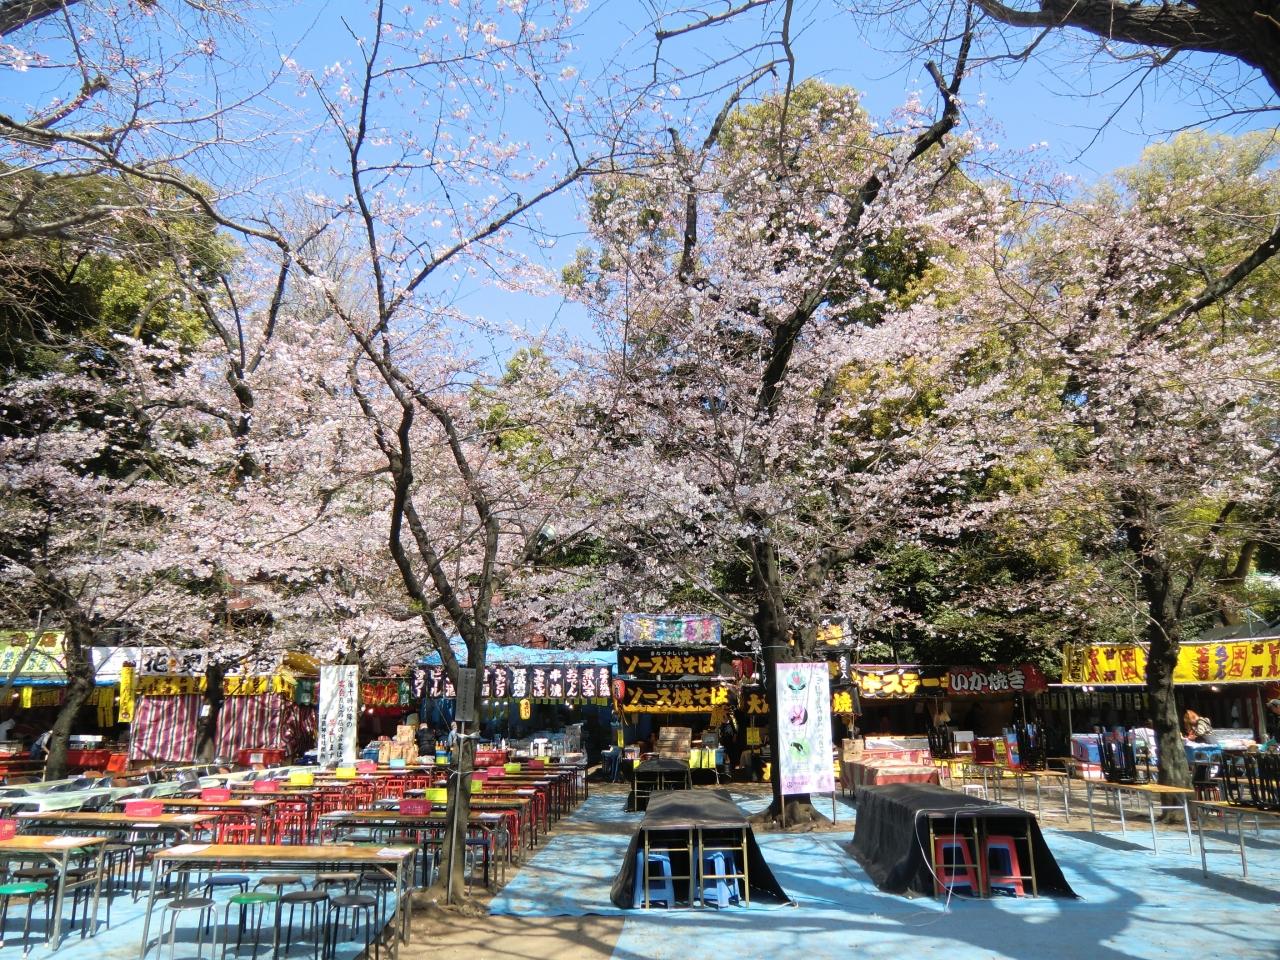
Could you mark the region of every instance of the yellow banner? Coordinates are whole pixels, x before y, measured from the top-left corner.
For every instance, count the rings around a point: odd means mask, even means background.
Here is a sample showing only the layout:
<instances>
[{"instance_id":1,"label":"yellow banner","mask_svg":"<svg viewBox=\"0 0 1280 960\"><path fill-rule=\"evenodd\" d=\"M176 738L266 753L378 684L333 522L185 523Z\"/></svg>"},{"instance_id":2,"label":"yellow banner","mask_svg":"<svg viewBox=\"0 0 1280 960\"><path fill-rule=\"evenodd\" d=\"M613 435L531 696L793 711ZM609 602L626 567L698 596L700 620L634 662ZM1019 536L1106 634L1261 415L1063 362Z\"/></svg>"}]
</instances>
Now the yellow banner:
<instances>
[{"instance_id":1,"label":"yellow banner","mask_svg":"<svg viewBox=\"0 0 1280 960\"><path fill-rule=\"evenodd\" d=\"M1174 673L1174 684L1231 683L1258 683L1280 680L1280 640L1269 639L1264 641L1238 640L1209 643L1185 643L1180 647ZM1135 645L1064 645L1062 680L1067 684L1140 685L1145 683L1146 655L1144 648Z\"/></svg>"},{"instance_id":2,"label":"yellow banner","mask_svg":"<svg viewBox=\"0 0 1280 960\"><path fill-rule=\"evenodd\" d=\"M118 723L133 723L136 707L137 683L136 668L131 664L125 663L120 670Z\"/></svg>"},{"instance_id":3,"label":"yellow banner","mask_svg":"<svg viewBox=\"0 0 1280 960\"><path fill-rule=\"evenodd\" d=\"M115 725L115 687L100 687L96 689L97 723L98 728L108 728Z\"/></svg>"},{"instance_id":4,"label":"yellow banner","mask_svg":"<svg viewBox=\"0 0 1280 960\"><path fill-rule=\"evenodd\" d=\"M297 682L292 678L277 674L269 676L255 676L233 675L224 678L223 691L225 696L246 696L276 693L292 696ZM145 676L137 678L137 694L145 696L169 696L204 693L206 686L206 676Z\"/></svg>"}]
</instances>

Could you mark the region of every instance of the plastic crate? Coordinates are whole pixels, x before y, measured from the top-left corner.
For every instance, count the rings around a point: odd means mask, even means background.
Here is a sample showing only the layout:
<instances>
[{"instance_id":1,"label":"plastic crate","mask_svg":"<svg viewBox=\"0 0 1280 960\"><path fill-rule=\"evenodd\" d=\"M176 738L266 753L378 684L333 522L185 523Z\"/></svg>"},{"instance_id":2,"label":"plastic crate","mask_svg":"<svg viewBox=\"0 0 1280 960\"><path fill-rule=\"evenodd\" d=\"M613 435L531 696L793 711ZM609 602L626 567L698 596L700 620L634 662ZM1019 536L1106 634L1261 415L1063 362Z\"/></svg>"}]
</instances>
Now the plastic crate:
<instances>
[{"instance_id":1,"label":"plastic crate","mask_svg":"<svg viewBox=\"0 0 1280 960\"><path fill-rule=\"evenodd\" d=\"M14 819L0 819L0 840L6 840L11 839L17 835L18 825L18 821Z\"/></svg>"},{"instance_id":2,"label":"plastic crate","mask_svg":"<svg viewBox=\"0 0 1280 960\"><path fill-rule=\"evenodd\" d=\"M314 774L310 772L295 771L290 774L288 783L292 786L304 786L309 787L314 785Z\"/></svg>"},{"instance_id":3,"label":"plastic crate","mask_svg":"<svg viewBox=\"0 0 1280 960\"><path fill-rule=\"evenodd\" d=\"M204 801L219 802L225 802L231 800L231 793L230 789L223 787L212 787L202 789L200 793L200 799Z\"/></svg>"},{"instance_id":4,"label":"plastic crate","mask_svg":"<svg viewBox=\"0 0 1280 960\"><path fill-rule=\"evenodd\" d=\"M257 794L280 793L280 782L275 780L258 780L253 782L253 792Z\"/></svg>"},{"instance_id":5,"label":"plastic crate","mask_svg":"<svg viewBox=\"0 0 1280 960\"><path fill-rule=\"evenodd\" d=\"M124 802L123 812L134 817L155 817L163 814L163 803L155 800L132 800Z\"/></svg>"},{"instance_id":6,"label":"plastic crate","mask_svg":"<svg viewBox=\"0 0 1280 960\"><path fill-rule=\"evenodd\" d=\"M431 813L434 805L432 800L428 799L405 799L399 802L399 812L404 815L411 816L425 816Z\"/></svg>"},{"instance_id":7,"label":"plastic crate","mask_svg":"<svg viewBox=\"0 0 1280 960\"><path fill-rule=\"evenodd\" d=\"M334 774L335 778L345 780L355 779L357 775L357 771L355 767L350 767L342 766L335 768Z\"/></svg>"},{"instance_id":8,"label":"plastic crate","mask_svg":"<svg viewBox=\"0 0 1280 960\"><path fill-rule=\"evenodd\" d=\"M372 761L366 760L361 760L356 763L355 767L356 773L375 773L378 766L376 760Z\"/></svg>"}]
</instances>

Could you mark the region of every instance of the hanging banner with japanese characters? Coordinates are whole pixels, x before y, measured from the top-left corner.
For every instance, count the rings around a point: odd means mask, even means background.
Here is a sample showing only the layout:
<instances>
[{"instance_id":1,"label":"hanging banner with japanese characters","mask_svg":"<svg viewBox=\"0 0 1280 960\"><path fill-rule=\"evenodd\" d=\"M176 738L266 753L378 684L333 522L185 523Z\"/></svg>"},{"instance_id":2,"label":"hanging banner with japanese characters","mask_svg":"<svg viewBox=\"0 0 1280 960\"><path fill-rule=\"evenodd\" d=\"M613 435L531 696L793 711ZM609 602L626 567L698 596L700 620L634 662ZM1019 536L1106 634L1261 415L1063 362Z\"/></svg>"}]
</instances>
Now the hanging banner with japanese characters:
<instances>
[{"instance_id":1,"label":"hanging banner with japanese characters","mask_svg":"<svg viewBox=\"0 0 1280 960\"><path fill-rule=\"evenodd\" d=\"M321 766L354 765L357 751L357 727L360 685L358 664L357 665L321 666L320 673L317 743L318 762Z\"/></svg>"},{"instance_id":2,"label":"hanging banner with japanese characters","mask_svg":"<svg viewBox=\"0 0 1280 960\"><path fill-rule=\"evenodd\" d=\"M619 646L627 647L634 646L661 647L719 646L721 641L721 623L718 617L703 615L658 615L634 613L622 615L619 627Z\"/></svg>"},{"instance_id":3,"label":"hanging banner with japanese characters","mask_svg":"<svg viewBox=\"0 0 1280 960\"><path fill-rule=\"evenodd\" d=\"M775 755L779 758L781 791L785 795L834 792L830 711L830 689L828 669L825 662L813 663L777 663L774 677L779 713L779 742Z\"/></svg>"},{"instance_id":4,"label":"hanging banner with japanese characters","mask_svg":"<svg viewBox=\"0 0 1280 960\"><path fill-rule=\"evenodd\" d=\"M721 659L719 651L688 649L635 647L618 651L618 673L639 678L694 676L716 676L721 674Z\"/></svg>"},{"instance_id":5,"label":"hanging banner with japanese characters","mask_svg":"<svg viewBox=\"0 0 1280 960\"><path fill-rule=\"evenodd\" d=\"M728 688L715 683L683 682L627 681L620 704L623 711L646 713L690 713L711 712L716 706L728 704Z\"/></svg>"},{"instance_id":6,"label":"hanging banner with japanese characters","mask_svg":"<svg viewBox=\"0 0 1280 960\"><path fill-rule=\"evenodd\" d=\"M136 683L137 679L134 664L126 663L120 667L119 676L119 698L118 723L133 723L136 707Z\"/></svg>"},{"instance_id":7,"label":"hanging banner with japanese characters","mask_svg":"<svg viewBox=\"0 0 1280 960\"><path fill-rule=\"evenodd\" d=\"M834 662L827 667L833 680L846 680L849 688L855 688L862 699L897 699L919 697L954 697L1030 693L1047 691L1047 683L1041 671L1033 665L961 666L849 665ZM842 700L833 707L836 713L852 712L852 698L850 694L848 710Z\"/></svg>"},{"instance_id":8,"label":"hanging banner with japanese characters","mask_svg":"<svg viewBox=\"0 0 1280 960\"><path fill-rule=\"evenodd\" d=\"M609 696L612 669L608 666L588 664L547 664L526 666L486 666L481 682L480 695L482 699L517 700L526 698L571 700L605 698ZM433 698L451 698L457 695L442 666L431 667L426 680L427 695Z\"/></svg>"},{"instance_id":9,"label":"hanging banner with japanese characters","mask_svg":"<svg viewBox=\"0 0 1280 960\"><path fill-rule=\"evenodd\" d=\"M1219 683L1256 683L1280 680L1280 639L1269 638L1261 640L1238 640L1207 643L1182 643L1173 674L1174 684ZM1144 648L1128 644L1104 645L1068 645L1064 646L1062 679L1064 683L1099 685L1141 685L1145 683L1146 655Z\"/></svg>"}]
</instances>

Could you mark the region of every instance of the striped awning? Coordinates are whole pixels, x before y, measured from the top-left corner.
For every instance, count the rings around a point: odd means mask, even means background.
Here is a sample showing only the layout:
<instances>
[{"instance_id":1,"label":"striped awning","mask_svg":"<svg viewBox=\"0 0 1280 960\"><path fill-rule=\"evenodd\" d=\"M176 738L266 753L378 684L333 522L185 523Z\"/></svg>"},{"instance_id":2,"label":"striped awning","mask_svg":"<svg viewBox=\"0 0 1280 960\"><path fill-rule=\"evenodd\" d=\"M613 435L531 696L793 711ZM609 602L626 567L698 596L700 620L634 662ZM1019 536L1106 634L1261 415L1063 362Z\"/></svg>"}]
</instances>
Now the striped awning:
<instances>
[{"instance_id":1,"label":"striped awning","mask_svg":"<svg viewBox=\"0 0 1280 960\"><path fill-rule=\"evenodd\" d=\"M142 760L189 763L194 761L200 711L205 698L199 694L186 694L177 696L144 696L139 699L133 723L129 756L131 761Z\"/></svg>"}]
</instances>

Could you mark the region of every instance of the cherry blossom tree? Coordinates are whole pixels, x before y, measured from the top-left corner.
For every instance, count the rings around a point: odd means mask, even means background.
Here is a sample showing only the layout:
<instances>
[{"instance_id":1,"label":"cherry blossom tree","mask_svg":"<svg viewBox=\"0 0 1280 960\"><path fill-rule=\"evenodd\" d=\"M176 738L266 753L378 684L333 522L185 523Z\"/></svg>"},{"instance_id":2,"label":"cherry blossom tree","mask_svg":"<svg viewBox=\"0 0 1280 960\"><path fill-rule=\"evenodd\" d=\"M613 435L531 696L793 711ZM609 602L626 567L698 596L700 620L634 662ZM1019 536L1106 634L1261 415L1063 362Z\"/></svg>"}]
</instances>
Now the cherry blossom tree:
<instances>
[{"instance_id":1,"label":"cherry blossom tree","mask_svg":"<svg viewBox=\"0 0 1280 960\"><path fill-rule=\"evenodd\" d=\"M611 531L622 562L651 583L660 581L754 629L768 680L778 661L816 658L815 631L824 616L847 613L878 619L894 616L876 598L867 554L884 537L953 536L977 520L954 510L944 495L1021 442L994 411L1007 411L1011 390L998 375L986 376L965 361L980 346L957 304L966 286L962 264L981 248L1001 206L997 195L954 179L958 164L981 144L954 132L965 56L962 44L949 81L936 67L938 114L913 103L883 126L872 125L852 92L808 84L781 91L760 106L724 114L698 151L677 146L646 179L622 178L597 188L596 253L585 253L573 271L576 292L596 313L608 346L605 382L622 385L608 415L613 459L590 487L610 491L622 523ZM776 772L774 813L789 822L814 815L804 799L784 809Z\"/></svg>"},{"instance_id":2,"label":"cherry blossom tree","mask_svg":"<svg viewBox=\"0 0 1280 960\"><path fill-rule=\"evenodd\" d=\"M1034 466L1003 497L1008 516L1022 517L1013 529L1048 544L1076 543L1098 563L1120 564L1117 575L1081 582L1077 603L1133 610L1147 657L1146 685L1159 744L1161 782L1183 786L1189 783L1172 684L1180 641L1213 622L1251 565L1255 544L1275 542L1278 495L1274 411L1277 368L1274 263L1257 253L1273 230L1278 198L1272 137L1235 139L1195 135L1148 151L1143 164L1078 203L1036 208L1032 219L993 260L989 282L976 284L966 310L995 324L1014 347L1027 389L1020 420L1040 440Z\"/></svg>"}]
</instances>

